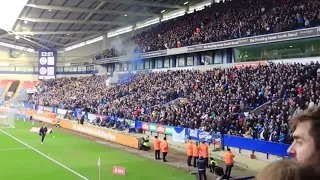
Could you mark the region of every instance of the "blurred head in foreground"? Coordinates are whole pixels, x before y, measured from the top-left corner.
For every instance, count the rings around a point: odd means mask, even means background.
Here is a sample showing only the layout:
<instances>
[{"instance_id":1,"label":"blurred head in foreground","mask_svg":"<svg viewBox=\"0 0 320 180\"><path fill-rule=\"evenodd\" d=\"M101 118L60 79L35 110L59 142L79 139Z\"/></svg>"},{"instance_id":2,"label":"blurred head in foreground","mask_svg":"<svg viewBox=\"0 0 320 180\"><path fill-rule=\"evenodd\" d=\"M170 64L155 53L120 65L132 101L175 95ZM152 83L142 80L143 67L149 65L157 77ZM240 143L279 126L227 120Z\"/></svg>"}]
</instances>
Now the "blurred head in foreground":
<instances>
[{"instance_id":1,"label":"blurred head in foreground","mask_svg":"<svg viewBox=\"0 0 320 180\"><path fill-rule=\"evenodd\" d=\"M320 167L315 165L305 165L293 160L283 160L281 161L277 161L273 163L268 165L263 171L256 176L256 180L315 180L320 179Z\"/></svg>"},{"instance_id":2,"label":"blurred head in foreground","mask_svg":"<svg viewBox=\"0 0 320 180\"><path fill-rule=\"evenodd\" d=\"M320 165L320 106L314 106L307 109L295 116L290 120L290 123L293 134L294 141L287 151L294 159L301 163L309 164L313 164Z\"/></svg>"}]
</instances>

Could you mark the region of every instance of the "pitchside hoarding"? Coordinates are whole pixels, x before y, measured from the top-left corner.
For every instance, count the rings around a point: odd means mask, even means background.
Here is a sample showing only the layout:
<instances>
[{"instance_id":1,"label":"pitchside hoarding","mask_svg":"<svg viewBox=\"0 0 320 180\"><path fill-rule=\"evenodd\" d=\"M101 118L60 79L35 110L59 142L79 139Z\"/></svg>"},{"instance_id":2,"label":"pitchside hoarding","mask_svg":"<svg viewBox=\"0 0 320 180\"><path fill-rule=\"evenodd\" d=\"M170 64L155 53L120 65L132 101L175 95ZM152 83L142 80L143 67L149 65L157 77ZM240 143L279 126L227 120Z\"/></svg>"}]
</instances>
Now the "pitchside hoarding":
<instances>
[{"instance_id":1,"label":"pitchside hoarding","mask_svg":"<svg viewBox=\"0 0 320 180\"><path fill-rule=\"evenodd\" d=\"M56 69L57 55L57 51L47 50L41 50L40 52L39 50L38 67L38 79L40 80L51 79L55 79L56 77Z\"/></svg>"}]
</instances>

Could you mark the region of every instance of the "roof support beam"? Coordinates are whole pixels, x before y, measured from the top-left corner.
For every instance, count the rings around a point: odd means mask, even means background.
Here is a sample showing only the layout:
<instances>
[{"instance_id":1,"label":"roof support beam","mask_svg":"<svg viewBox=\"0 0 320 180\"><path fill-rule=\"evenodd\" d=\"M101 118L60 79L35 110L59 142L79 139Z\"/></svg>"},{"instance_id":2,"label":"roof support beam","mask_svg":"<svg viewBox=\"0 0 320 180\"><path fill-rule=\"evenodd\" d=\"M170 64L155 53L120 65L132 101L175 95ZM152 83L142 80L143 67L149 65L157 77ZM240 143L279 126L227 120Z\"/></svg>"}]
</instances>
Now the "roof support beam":
<instances>
[{"instance_id":1,"label":"roof support beam","mask_svg":"<svg viewBox=\"0 0 320 180\"><path fill-rule=\"evenodd\" d=\"M20 36L18 37L20 37L22 41L27 41L27 42L42 48L50 50L51 49L46 46L42 44L32 40L26 37ZM10 37L12 35L14 36L19 34L14 33L8 33L6 34L0 35L0 39L3 38ZM3 39L0 41L6 42L8 42L4 39ZM13 43L11 42L10 42L8 43Z\"/></svg>"},{"instance_id":2,"label":"roof support beam","mask_svg":"<svg viewBox=\"0 0 320 180\"><path fill-rule=\"evenodd\" d=\"M42 44L35 41L31 40L28 38L21 36L20 38L28 42L37 46L38 47L44 48L45 49L50 50L52 49Z\"/></svg>"},{"instance_id":3,"label":"roof support beam","mask_svg":"<svg viewBox=\"0 0 320 180\"><path fill-rule=\"evenodd\" d=\"M51 19L33 18L17 18L20 20L26 20L30 22L43 23L56 23L73 24L89 24L106 25L128 25L131 24L126 22L112 21L91 21L79 20L75 20L57 19Z\"/></svg>"},{"instance_id":4,"label":"roof support beam","mask_svg":"<svg viewBox=\"0 0 320 180\"><path fill-rule=\"evenodd\" d=\"M65 47L68 47L79 43L84 42L88 40L96 38L101 35L105 33L99 32L101 33L97 33L93 35L83 38L73 42L71 42L65 45Z\"/></svg>"},{"instance_id":5,"label":"roof support beam","mask_svg":"<svg viewBox=\"0 0 320 180\"><path fill-rule=\"evenodd\" d=\"M106 32L104 31L27 31L25 32L13 32L14 34L19 35L56 35L73 34L102 34Z\"/></svg>"},{"instance_id":6,"label":"roof support beam","mask_svg":"<svg viewBox=\"0 0 320 180\"><path fill-rule=\"evenodd\" d=\"M10 37L10 34L6 33L8 34L4 34L0 35L0 39L8 37Z\"/></svg>"},{"instance_id":7,"label":"roof support beam","mask_svg":"<svg viewBox=\"0 0 320 180\"><path fill-rule=\"evenodd\" d=\"M155 3L149 2L145 2L134 0L92 0L95 1L100 1L111 2L119 4L137 5L138 5L154 7L159 7L173 9L183 9L187 8L185 6L175 5L166 4L162 3L158 3L154 2Z\"/></svg>"},{"instance_id":8,"label":"roof support beam","mask_svg":"<svg viewBox=\"0 0 320 180\"><path fill-rule=\"evenodd\" d=\"M71 40L80 40L84 38L71 37L65 36L66 37L58 36L54 36L53 39L58 39Z\"/></svg>"},{"instance_id":9,"label":"roof support beam","mask_svg":"<svg viewBox=\"0 0 320 180\"><path fill-rule=\"evenodd\" d=\"M59 43L50 41L51 40L47 40L35 37L30 37L33 39L44 42L49 43L47 44L52 44L58 46L64 47L64 44Z\"/></svg>"},{"instance_id":10,"label":"roof support beam","mask_svg":"<svg viewBox=\"0 0 320 180\"><path fill-rule=\"evenodd\" d=\"M94 9L95 12L91 12L86 16L84 20L87 21L91 18L97 10L101 9L101 8L105 3L105 1L101 1L98 6Z\"/></svg>"},{"instance_id":11,"label":"roof support beam","mask_svg":"<svg viewBox=\"0 0 320 180\"><path fill-rule=\"evenodd\" d=\"M26 44L25 43L21 43L17 41L15 43L13 40L1 39L0 42L2 42L10 44L17 45L22 47L26 47ZM29 46L28 48L30 48ZM32 46L31 48L33 48Z\"/></svg>"},{"instance_id":12,"label":"roof support beam","mask_svg":"<svg viewBox=\"0 0 320 180\"><path fill-rule=\"evenodd\" d=\"M141 12L120 11L118 10L99 10L83 8L65 7L56 6L42 5L31 4L27 4L26 6L40 9L48 10L67 11L73 12L77 12L84 13L82 12L89 13L106 14L110 14L121 15L126 14L129 16L142 16L146 17L159 16L159 15L155 13Z\"/></svg>"}]
</instances>

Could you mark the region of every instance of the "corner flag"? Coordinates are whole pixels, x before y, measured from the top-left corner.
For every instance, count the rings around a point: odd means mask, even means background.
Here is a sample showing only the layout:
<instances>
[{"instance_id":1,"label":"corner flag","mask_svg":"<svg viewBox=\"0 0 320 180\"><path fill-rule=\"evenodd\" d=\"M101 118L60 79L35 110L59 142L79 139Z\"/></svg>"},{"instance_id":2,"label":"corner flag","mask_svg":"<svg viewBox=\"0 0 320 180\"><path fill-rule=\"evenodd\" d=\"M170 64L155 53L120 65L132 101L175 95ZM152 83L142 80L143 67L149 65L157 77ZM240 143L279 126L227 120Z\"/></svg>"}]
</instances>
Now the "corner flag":
<instances>
[{"instance_id":1,"label":"corner flag","mask_svg":"<svg viewBox=\"0 0 320 180\"><path fill-rule=\"evenodd\" d=\"M101 161L99 156L98 163L98 167L102 166L101 165Z\"/></svg>"},{"instance_id":2,"label":"corner flag","mask_svg":"<svg viewBox=\"0 0 320 180\"><path fill-rule=\"evenodd\" d=\"M99 157L97 165L98 165L98 176L99 180L101 179L101 171L100 170L101 166L101 162L100 157Z\"/></svg>"}]
</instances>

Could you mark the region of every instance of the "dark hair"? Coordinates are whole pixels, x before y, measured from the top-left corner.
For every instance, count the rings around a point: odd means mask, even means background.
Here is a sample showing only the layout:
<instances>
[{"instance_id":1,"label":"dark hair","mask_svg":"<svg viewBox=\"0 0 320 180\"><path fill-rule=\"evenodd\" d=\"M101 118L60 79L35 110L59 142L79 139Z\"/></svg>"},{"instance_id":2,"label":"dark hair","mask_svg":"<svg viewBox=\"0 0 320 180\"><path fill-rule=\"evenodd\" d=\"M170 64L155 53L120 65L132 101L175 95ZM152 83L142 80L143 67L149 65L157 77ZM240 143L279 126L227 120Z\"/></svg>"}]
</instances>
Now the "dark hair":
<instances>
[{"instance_id":1,"label":"dark hair","mask_svg":"<svg viewBox=\"0 0 320 180\"><path fill-rule=\"evenodd\" d=\"M155 138L158 138L158 136L155 136Z\"/></svg>"},{"instance_id":2,"label":"dark hair","mask_svg":"<svg viewBox=\"0 0 320 180\"><path fill-rule=\"evenodd\" d=\"M230 148L227 148L227 151L231 151Z\"/></svg>"},{"instance_id":3,"label":"dark hair","mask_svg":"<svg viewBox=\"0 0 320 180\"><path fill-rule=\"evenodd\" d=\"M224 175L224 171L223 168L219 167L215 167L214 172L215 174L219 176L223 176Z\"/></svg>"},{"instance_id":4,"label":"dark hair","mask_svg":"<svg viewBox=\"0 0 320 180\"><path fill-rule=\"evenodd\" d=\"M164 137L163 140L166 140L166 137Z\"/></svg>"},{"instance_id":5,"label":"dark hair","mask_svg":"<svg viewBox=\"0 0 320 180\"><path fill-rule=\"evenodd\" d=\"M292 130L295 131L299 123L306 122L308 121L311 122L311 128L309 132L310 136L314 138L313 139L315 143L316 149L320 149L320 106L313 106L303 111L297 115L290 119L290 125Z\"/></svg>"},{"instance_id":6,"label":"dark hair","mask_svg":"<svg viewBox=\"0 0 320 180\"><path fill-rule=\"evenodd\" d=\"M292 160L281 160L270 164L264 168L262 172L261 172L256 176L256 180L312 180L319 179L320 177L320 171L319 167L315 166L301 164L296 161Z\"/></svg>"}]
</instances>

